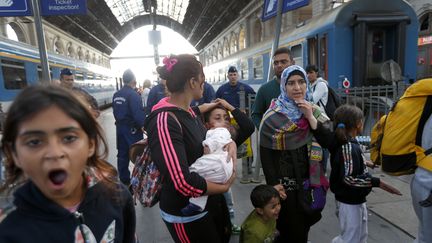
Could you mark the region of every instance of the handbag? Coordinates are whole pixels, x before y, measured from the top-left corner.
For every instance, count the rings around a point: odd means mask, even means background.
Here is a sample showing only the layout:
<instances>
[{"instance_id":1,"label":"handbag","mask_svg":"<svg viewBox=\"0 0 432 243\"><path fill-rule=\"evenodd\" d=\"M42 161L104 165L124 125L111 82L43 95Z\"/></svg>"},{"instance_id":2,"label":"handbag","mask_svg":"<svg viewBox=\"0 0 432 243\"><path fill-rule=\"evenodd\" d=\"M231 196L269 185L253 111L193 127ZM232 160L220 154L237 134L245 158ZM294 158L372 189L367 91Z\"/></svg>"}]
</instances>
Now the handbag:
<instances>
[{"instance_id":1,"label":"handbag","mask_svg":"<svg viewBox=\"0 0 432 243\"><path fill-rule=\"evenodd\" d=\"M307 214L311 215L320 214L324 208L326 203L326 194L329 187L328 181L324 174L321 164L322 157L322 153L321 146L317 142L313 141L308 145L309 153L309 178L305 179L301 178L300 170L295 156L293 166L297 182L302 182L302 187L298 191L298 195L299 203Z\"/></svg>"}]
</instances>

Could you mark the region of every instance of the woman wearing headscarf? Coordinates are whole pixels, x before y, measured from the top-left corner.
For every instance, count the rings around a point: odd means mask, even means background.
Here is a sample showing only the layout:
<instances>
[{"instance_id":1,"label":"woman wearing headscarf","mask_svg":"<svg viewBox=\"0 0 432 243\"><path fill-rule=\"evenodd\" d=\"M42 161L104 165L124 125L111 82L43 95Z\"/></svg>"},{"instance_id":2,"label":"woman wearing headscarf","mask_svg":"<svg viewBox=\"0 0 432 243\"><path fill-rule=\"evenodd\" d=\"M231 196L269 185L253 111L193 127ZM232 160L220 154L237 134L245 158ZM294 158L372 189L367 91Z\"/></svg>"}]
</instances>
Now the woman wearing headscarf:
<instances>
[{"instance_id":1,"label":"woman wearing headscarf","mask_svg":"<svg viewBox=\"0 0 432 243\"><path fill-rule=\"evenodd\" d=\"M285 69L282 73L280 87L281 92L277 99L273 99L269 108L264 115L260 127L260 148L262 165L267 184L272 185L282 184L285 189L287 198L281 202L281 209L277 223L277 228L280 234L276 242L291 242L298 243L307 242L310 227L321 219L321 212L308 214L299 202L302 195L299 190L303 188L303 180L308 179L320 182L322 170L319 166L322 158L322 151L320 145L316 143L312 133L318 127L318 121L325 122L329 118L320 112L320 108L310 102L312 98L306 73L300 66L294 65Z\"/></svg>"}]
</instances>

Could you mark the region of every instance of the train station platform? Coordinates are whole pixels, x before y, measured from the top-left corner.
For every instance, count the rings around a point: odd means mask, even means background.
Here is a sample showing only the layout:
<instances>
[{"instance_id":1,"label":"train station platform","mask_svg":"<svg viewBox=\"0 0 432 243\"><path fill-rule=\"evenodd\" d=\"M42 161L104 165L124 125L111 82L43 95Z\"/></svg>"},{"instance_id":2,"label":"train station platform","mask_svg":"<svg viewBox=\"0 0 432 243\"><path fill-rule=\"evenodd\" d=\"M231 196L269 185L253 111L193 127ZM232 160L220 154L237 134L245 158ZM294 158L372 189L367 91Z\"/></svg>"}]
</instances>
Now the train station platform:
<instances>
[{"instance_id":1,"label":"train station platform","mask_svg":"<svg viewBox=\"0 0 432 243\"><path fill-rule=\"evenodd\" d=\"M368 223L369 233L368 243L405 243L412 242L417 234L418 221L412 208L409 184L411 176L399 177L391 177L382 173L379 168L373 171L374 174L397 188L402 192L403 196L399 196L391 195L378 188L374 188L368 197L369 221ZM173 242L160 216L158 205L151 208L145 208L139 204L136 207L136 214L137 222L136 229L138 238L140 243L166 243ZM333 194L329 191L327 198L327 203L322 215L322 219L312 227L309 236L310 243L330 243L333 238L338 235L340 231L338 219L335 214L335 203ZM238 177L232 188L235 204L235 224L240 225L253 208L250 202L249 196L251 191L257 184L241 184ZM105 131L109 147L109 155L108 159L112 164L116 165L116 154L115 131L114 118L112 113L112 109L106 109L101 114L99 120ZM12 199L0 196L0 207L5 205ZM232 235L230 243L238 242L238 235ZM237 175L241 177L241 163L237 163L239 167ZM265 180L261 174L262 184Z\"/></svg>"}]
</instances>

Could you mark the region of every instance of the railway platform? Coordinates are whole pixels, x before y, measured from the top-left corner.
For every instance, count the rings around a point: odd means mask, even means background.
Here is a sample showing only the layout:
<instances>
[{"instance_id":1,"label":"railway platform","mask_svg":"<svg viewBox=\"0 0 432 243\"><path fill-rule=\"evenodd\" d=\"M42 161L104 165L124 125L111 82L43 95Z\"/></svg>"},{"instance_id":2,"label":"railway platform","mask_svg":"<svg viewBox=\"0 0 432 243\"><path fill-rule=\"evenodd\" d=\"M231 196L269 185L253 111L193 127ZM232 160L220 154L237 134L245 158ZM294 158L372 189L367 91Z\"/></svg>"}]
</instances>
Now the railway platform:
<instances>
[{"instance_id":1,"label":"railway platform","mask_svg":"<svg viewBox=\"0 0 432 243\"><path fill-rule=\"evenodd\" d=\"M379 168L372 171L375 175L390 183L396 187L402 192L403 196L399 196L391 195L378 188L374 188L368 198L369 220L368 224L369 228L369 234L368 243L404 243L413 242L417 234L418 221L412 208L409 184L411 176L399 177L391 177L382 173ZM139 204L136 207L137 228L136 229L138 238L140 243L168 243L173 242L159 214L159 209L157 205L152 208L145 208ZM339 232L339 224L335 212L335 203L333 195L329 190L327 197L327 203L321 220L310 229L309 240L312 243L329 243ZM253 208L250 202L249 196L251 191L257 184L241 184L239 177L232 187L235 204L235 224L240 225ZM115 129L114 120L112 109L106 109L101 114L99 120L105 131L109 147L109 155L108 160L115 165L116 161ZM7 205L12 200L4 195L0 195L0 207ZM231 237L230 243L238 242L238 234ZM241 176L241 163L238 163L238 176ZM264 183L264 178L261 174L262 183Z\"/></svg>"}]
</instances>

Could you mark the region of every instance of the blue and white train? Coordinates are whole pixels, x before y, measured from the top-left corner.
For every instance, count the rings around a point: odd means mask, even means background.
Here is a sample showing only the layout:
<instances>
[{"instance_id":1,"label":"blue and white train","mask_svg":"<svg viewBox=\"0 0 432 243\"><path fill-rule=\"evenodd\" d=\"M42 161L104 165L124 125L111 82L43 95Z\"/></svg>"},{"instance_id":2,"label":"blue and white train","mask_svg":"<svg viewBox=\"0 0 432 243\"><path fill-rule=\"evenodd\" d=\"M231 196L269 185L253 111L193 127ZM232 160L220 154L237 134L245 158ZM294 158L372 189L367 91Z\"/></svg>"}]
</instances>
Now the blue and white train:
<instances>
[{"instance_id":1,"label":"blue and white train","mask_svg":"<svg viewBox=\"0 0 432 243\"><path fill-rule=\"evenodd\" d=\"M8 108L17 94L26 86L39 84L42 76L42 71L40 62L38 49L32 46L27 44L6 39L0 37L0 104L2 105L3 111L7 112ZM68 68L72 70L75 75L75 84L86 90L95 97L101 107L111 104L113 95L120 85L121 79L116 77L111 70L100 66L79 61L60 55L48 53L50 71L52 79L59 79L61 69Z\"/></svg>"},{"instance_id":2,"label":"blue and white train","mask_svg":"<svg viewBox=\"0 0 432 243\"><path fill-rule=\"evenodd\" d=\"M395 61L401 69L401 79L406 83L413 83L416 78L416 65L418 30L418 20L414 9L404 0L353 0L315 18L310 19L296 29L282 33L280 40L280 47L288 47L291 51L296 64L305 67L309 64L313 64L319 67L321 75L326 79L333 88L341 88L344 77L351 81L351 87L374 86L389 84L381 76L381 67L386 61L391 60ZM226 80L226 70L229 65L237 66L242 79L256 89L267 79L269 65L271 61L271 52L272 39L251 46L221 60L212 63L205 68L207 80L216 87Z\"/></svg>"}]
</instances>

